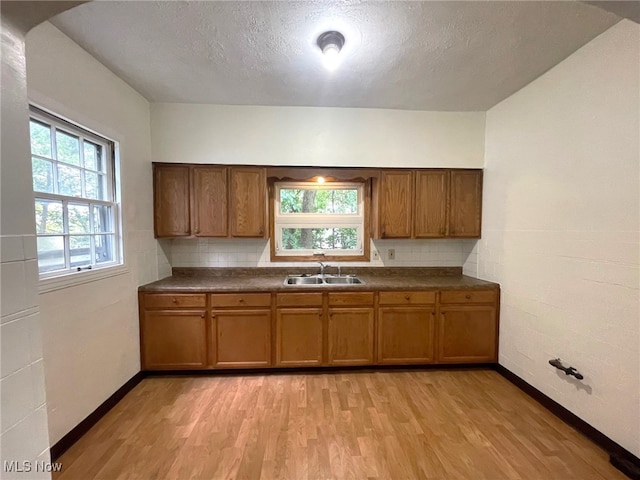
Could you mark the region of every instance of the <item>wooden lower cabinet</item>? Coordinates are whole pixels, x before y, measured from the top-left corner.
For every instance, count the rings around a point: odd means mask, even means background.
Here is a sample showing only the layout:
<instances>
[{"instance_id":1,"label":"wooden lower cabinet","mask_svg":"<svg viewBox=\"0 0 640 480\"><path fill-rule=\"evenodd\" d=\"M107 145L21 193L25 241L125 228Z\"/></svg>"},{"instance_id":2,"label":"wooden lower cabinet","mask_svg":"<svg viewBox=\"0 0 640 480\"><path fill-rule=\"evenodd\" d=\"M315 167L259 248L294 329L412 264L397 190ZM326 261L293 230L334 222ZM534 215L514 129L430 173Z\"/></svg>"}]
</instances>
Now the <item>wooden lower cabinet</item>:
<instances>
[{"instance_id":1,"label":"wooden lower cabinet","mask_svg":"<svg viewBox=\"0 0 640 480\"><path fill-rule=\"evenodd\" d=\"M417 364L434 362L435 306L388 306L378 308L378 350L377 361L381 364Z\"/></svg>"},{"instance_id":2,"label":"wooden lower cabinet","mask_svg":"<svg viewBox=\"0 0 640 480\"><path fill-rule=\"evenodd\" d=\"M498 331L499 289L452 289L439 291L431 290L363 292L359 291L261 292L210 293L140 293L141 361L143 370L164 370L334 366L481 363L496 363L498 355Z\"/></svg>"},{"instance_id":3,"label":"wooden lower cabinet","mask_svg":"<svg viewBox=\"0 0 640 480\"><path fill-rule=\"evenodd\" d=\"M143 313L141 325L142 353L142 359L143 369L169 370L174 369L198 369L207 367L206 310L192 310L188 311L170 310L148 310Z\"/></svg>"},{"instance_id":4,"label":"wooden lower cabinet","mask_svg":"<svg viewBox=\"0 0 640 480\"><path fill-rule=\"evenodd\" d=\"M271 356L271 309L261 309L257 310L212 310L212 336L213 366L217 368L238 368L267 367L272 365Z\"/></svg>"},{"instance_id":5,"label":"wooden lower cabinet","mask_svg":"<svg viewBox=\"0 0 640 480\"><path fill-rule=\"evenodd\" d=\"M276 316L276 366L313 366L322 364L323 340L323 308L278 308Z\"/></svg>"},{"instance_id":6,"label":"wooden lower cabinet","mask_svg":"<svg viewBox=\"0 0 640 480\"><path fill-rule=\"evenodd\" d=\"M333 365L368 365L374 363L374 308L330 308L328 318L328 364Z\"/></svg>"},{"instance_id":7,"label":"wooden lower cabinet","mask_svg":"<svg viewBox=\"0 0 640 480\"><path fill-rule=\"evenodd\" d=\"M487 363L497 361L497 327L496 308L492 305L461 305L459 306L444 306L440 308L438 352L438 362L443 363Z\"/></svg>"}]
</instances>

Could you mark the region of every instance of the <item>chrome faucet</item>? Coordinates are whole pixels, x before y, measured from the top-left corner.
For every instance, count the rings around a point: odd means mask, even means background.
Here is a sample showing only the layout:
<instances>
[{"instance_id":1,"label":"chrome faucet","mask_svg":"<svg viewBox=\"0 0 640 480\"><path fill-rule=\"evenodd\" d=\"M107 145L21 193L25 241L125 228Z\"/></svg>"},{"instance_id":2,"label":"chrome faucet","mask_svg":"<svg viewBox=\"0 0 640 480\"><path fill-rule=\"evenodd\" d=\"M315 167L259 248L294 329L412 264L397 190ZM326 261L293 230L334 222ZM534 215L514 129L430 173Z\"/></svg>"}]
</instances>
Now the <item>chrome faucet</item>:
<instances>
[{"instance_id":1,"label":"chrome faucet","mask_svg":"<svg viewBox=\"0 0 640 480\"><path fill-rule=\"evenodd\" d=\"M325 268L331 266L326 264L325 264L322 262L318 262L320 266L320 274L323 278L324 276L324 274Z\"/></svg>"}]
</instances>

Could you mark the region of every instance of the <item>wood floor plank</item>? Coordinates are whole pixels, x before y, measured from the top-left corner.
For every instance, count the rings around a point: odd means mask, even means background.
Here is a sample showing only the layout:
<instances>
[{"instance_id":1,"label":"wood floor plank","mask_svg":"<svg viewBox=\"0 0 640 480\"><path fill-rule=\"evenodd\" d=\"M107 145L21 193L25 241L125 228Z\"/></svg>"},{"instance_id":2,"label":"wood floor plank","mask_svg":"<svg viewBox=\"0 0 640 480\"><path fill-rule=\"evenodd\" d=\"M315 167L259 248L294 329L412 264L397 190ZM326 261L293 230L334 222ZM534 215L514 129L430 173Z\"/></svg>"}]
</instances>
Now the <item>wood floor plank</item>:
<instances>
[{"instance_id":1,"label":"wood floor plank","mask_svg":"<svg viewBox=\"0 0 640 480\"><path fill-rule=\"evenodd\" d=\"M492 370L413 370L409 371L250 375L229 375L213 377L152 377L144 380L59 459L64 469L53 476L54 480L181 479L215 480L219 479L278 480L372 479L575 480L623 480L627 478L609 464L607 454Z\"/></svg>"}]
</instances>

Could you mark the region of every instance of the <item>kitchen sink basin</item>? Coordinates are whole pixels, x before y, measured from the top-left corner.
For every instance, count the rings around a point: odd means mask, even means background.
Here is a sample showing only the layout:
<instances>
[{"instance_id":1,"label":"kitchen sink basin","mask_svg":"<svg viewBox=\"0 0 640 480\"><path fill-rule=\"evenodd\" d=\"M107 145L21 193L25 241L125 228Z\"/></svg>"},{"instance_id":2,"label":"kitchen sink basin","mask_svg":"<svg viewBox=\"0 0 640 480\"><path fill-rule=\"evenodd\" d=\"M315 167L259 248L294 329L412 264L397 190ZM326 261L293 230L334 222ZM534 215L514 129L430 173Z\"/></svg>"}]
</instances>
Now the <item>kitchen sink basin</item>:
<instances>
[{"instance_id":1,"label":"kitchen sink basin","mask_svg":"<svg viewBox=\"0 0 640 480\"><path fill-rule=\"evenodd\" d=\"M363 284L364 282L357 277L349 276L341 276L339 277L325 277L324 279L325 283L330 284Z\"/></svg>"},{"instance_id":2,"label":"kitchen sink basin","mask_svg":"<svg viewBox=\"0 0 640 480\"><path fill-rule=\"evenodd\" d=\"M310 276L306 277L302 276L288 276L285 280L285 285L316 285L324 283L322 278L318 276Z\"/></svg>"},{"instance_id":3,"label":"kitchen sink basin","mask_svg":"<svg viewBox=\"0 0 640 480\"><path fill-rule=\"evenodd\" d=\"M365 284L362 280L355 276L312 275L288 275L285 279L284 284L287 285L354 285Z\"/></svg>"}]
</instances>

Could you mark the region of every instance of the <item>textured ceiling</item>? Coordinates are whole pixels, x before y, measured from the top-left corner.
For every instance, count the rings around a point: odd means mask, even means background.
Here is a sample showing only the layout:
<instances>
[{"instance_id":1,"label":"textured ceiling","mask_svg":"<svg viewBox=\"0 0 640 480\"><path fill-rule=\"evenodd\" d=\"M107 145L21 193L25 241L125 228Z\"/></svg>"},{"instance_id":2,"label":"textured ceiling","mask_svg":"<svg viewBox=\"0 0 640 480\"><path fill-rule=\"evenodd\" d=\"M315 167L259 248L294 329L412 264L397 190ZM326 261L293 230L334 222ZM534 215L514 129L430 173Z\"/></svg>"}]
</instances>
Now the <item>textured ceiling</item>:
<instances>
[{"instance_id":1,"label":"textured ceiling","mask_svg":"<svg viewBox=\"0 0 640 480\"><path fill-rule=\"evenodd\" d=\"M321 1L255 2L243 1L165 2L136 1L120 2L90 2L58 15L51 22L152 102L389 108L417 110L461 111L484 111L503 100L621 19L616 15L581 2L529 1L498 2L414 1ZM337 71L327 72L315 41L321 32L337 28L347 39Z\"/></svg>"}]
</instances>

